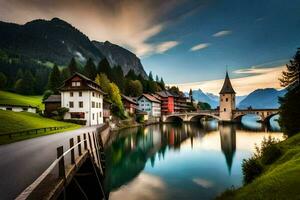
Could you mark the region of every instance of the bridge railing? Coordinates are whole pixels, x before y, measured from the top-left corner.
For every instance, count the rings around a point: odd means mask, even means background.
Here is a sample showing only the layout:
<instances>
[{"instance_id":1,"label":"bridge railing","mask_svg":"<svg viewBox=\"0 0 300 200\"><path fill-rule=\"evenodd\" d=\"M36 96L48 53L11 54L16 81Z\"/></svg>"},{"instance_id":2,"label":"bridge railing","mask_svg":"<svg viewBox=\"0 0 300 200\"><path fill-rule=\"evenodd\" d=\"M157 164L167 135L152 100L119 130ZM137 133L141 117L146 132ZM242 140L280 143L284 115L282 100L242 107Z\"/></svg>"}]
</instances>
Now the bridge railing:
<instances>
[{"instance_id":1,"label":"bridge railing","mask_svg":"<svg viewBox=\"0 0 300 200\"><path fill-rule=\"evenodd\" d=\"M15 199L18 200L23 200L28 199L31 194L37 190L39 190L39 187L47 180L47 184L51 185L49 181L58 185L60 184L64 187L71 181L68 175L70 175L70 169L76 169L79 165L81 161L85 157L89 154L92 159L94 164L99 168L102 175L104 174L105 162L103 150L103 146L102 139L99 133L99 138L95 132L89 132L83 134L76 137L78 143L74 144L75 139L70 137L69 142L69 148L64 152L63 146L59 146L57 149L57 157L47 169L29 186ZM97 176L98 181L104 198L105 198L105 194L101 182L100 178ZM102 130L107 127L106 125L99 130Z\"/></svg>"}]
</instances>

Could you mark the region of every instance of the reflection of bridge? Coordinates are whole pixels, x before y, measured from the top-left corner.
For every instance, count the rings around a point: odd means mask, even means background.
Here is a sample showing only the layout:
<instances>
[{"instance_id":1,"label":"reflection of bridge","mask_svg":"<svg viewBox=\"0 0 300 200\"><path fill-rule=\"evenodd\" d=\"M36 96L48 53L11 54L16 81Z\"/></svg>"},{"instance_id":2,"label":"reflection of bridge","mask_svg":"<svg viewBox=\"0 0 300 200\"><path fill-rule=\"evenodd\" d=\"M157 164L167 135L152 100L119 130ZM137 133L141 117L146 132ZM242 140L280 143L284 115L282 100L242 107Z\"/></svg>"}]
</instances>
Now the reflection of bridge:
<instances>
[{"instance_id":1,"label":"reflection of bridge","mask_svg":"<svg viewBox=\"0 0 300 200\"><path fill-rule=\"evenodd\" d=\"M222 89L221 88L220 95L219 104L219 108L215 110L201 110L197 112L185 113L174 113L162 116L162 122L172 122L178 120L185 122L189 122L198 121L203 117L211 117L216 119L220 121L231 122L240 122L242 117L245 115L250 114L258 115L263 123L268 123L271 117L279 113L279 109L255 109L249 108L251 109L242 110L236 109L235 102L236 97L235 96L235 92L232 86L227 71L225 79Z\"/></svg>"},{"instance_id":2,"label":"reflection of bridge","mask_svg":"<svg viewBox=\"0 0 300 200\"><path fill-rule=\"evenodd\" d=\"M194 112L180 113L176 113L165 115L162 116L162 121L165 122L172 122L178 120L179 120L183 122L196 122L200 120L201 118L206 117L214 118L220 121L222 121L219 110L200 110L202 111ZM259 116L261 120L262 123L268 123L270 119L271 118L275 115L277 115L279 111L278 109L249 109L247 110L233 110L232 113L232 122L240 122L243 116L250 114Z\"/></svg>"}]
</instances>

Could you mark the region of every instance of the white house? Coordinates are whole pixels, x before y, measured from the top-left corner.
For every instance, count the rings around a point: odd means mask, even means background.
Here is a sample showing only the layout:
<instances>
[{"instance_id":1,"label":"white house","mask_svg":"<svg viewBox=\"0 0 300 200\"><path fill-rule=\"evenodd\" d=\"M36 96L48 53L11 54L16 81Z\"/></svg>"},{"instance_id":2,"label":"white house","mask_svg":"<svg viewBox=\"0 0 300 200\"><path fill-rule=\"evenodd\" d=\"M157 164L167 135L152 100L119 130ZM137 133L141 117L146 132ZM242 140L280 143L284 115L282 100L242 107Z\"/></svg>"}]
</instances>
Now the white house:
<instances>
[{"instance_id":1,"label":"white house","mask_svg":"<svg viewBox=\"0 0 300 200\"><path fill-rule=\"evenodd\" d=\"M16 105L4 104L0 104L0 110L8 110L16 112L24 112L37 113L38 108L33 106L27 105Z\"/></svg>"},{"instance_id":2,"label":"white house","mask_svg":"<svg viewBox=\"0 0 300 200\"><path fill-rule=\"evenodd\" d=\"M85 120L87 126L96 125L103 123L103 96L105 93L101 90L99 85L95 82L90 79L79 73L75 73L72 77L64 81L64 85L59 88L61 95L61 106L69 109L64 118L66 119L70 119Z\"/></svg>"},{"instance_id":3,"label":"white house","mask_svg":"<svg viewBox=\"0 0 300 200\"><path fill-rule=\"evenodd\" d=\"M156 117L160 117L161 115L161 102L153 96L149 94L143 94L137 99L138 105L138 110L147 112L149 116Z\"/></svg>"}]
</instances>

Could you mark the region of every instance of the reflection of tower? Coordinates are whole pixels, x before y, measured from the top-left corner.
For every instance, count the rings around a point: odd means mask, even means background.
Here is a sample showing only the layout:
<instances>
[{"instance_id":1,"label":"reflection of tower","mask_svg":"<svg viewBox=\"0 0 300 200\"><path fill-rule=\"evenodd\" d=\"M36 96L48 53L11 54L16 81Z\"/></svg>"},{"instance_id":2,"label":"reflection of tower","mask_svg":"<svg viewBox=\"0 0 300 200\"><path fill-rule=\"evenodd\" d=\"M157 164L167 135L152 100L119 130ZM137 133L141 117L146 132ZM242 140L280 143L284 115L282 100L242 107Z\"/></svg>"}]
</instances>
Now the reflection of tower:
<instances>
[{"instance_id":1,"label":"reflection of tower","mask_svg":"<svg viewBox=\"0 0 300 200\"><path fill-rule=\"evenodd\" d=\"M236 131L234 126L232 125L226 124L228 125L220 125L219 128L220 132L221 148L225 156L226 161L229 172L229 174L231 173L231 169L233 161L233 159L236 149Z\"/></svg>"}]
</instances>

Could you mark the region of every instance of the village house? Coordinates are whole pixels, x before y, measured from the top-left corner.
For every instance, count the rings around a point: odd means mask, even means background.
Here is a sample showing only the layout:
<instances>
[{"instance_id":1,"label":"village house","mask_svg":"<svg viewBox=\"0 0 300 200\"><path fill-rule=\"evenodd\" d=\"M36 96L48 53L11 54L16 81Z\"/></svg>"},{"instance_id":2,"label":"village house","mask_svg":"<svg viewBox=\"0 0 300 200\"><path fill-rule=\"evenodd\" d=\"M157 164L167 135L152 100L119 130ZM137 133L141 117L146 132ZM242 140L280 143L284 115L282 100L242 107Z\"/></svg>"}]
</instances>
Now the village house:
<instances>
[{"instance_id":1,"label":"village house","mask_svg":"<svg viewBox=\"0 0 300 200\"><path fill-rule=\"evenodd\" d=\"M137 108L138 104L135 99L132 98L124 95L122 95L122 101L125 111L129 114L134 114Z\"/></svg>"},{"instance_id":2,"label":"village house","mask_svg":"<svg viewBox=\"0 0 300 200\"><path fill-rule=\"evenodd\" d=\"M99 85L95 82L90 79L79 73L76 73L68 79L64 81L63 86L59 88L61 95L61 106L69 109L69 110L64 117L64 119L70 119L81 120L85 121L88 126L94 125L98 125L103 123L103 96L105 93L101 90Z\"/></svg>"},{"instance_id":3,"label":"village house","mask_svg":"<svg viewBox=\"0 0 300 200\"><path fill-rule=\"evenodd\" d=\"M174 113L174 97L169 91L165 90L164 91L156 92L156 95L158 95L161 102L161 114L163 115L170 114Z\"/></svg>"},{"instance_id":4,"label":"village house","mask_svg":"<svg viewBox=\"0 0 300 200\"><path fill-rule=\"evenodd\" d=\"M45 106L44 114L49 117L50 116L52 116L54 111L55 111L59 108L61 107L61 95L50 95L48 98L43 101L43 102Z\"/></svg>"},{"instance_id":5,"label":"village house","mask_svg":"<svg viewBox=\"0 0 300 200\"><path fill-rule=\"evenodd\" d=\"M142 94L137 100L138 104L138 108L140 111L144 111L148 113L149 116L156 117L160 117L161 115L161 103L158 99L153 96L149 94Z\"/></svg>"}]
</instances>

